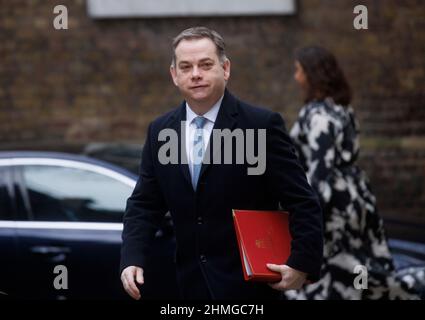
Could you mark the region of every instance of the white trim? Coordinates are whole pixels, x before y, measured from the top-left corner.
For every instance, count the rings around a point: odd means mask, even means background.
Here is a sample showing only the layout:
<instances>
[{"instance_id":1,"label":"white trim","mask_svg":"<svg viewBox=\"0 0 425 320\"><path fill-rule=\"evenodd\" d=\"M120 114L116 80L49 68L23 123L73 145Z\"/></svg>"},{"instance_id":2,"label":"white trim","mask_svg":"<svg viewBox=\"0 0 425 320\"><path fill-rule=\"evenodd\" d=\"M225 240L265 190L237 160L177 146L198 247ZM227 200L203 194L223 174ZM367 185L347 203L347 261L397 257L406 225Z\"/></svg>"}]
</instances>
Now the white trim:
<instances>
[{"instance_id":1,"label":"white trim","mask_svg":"<svg viewBox=\"0 0 425 320\"><path fill-rule=\"evenodd\" d=\"M119 181L133 188L135 187L136 183L134 180L124 175L110 169L102 167L98 165L73 160L61 159L43 158L35 157L33 158L16 158L0 159L0 166L6 166L29 165L45 165L65 167L72 168L80 169L94 172L105 175L109 177Z\"/></svg>"},{"instance_id":2,"label":"white trim","mask_svg":"<svg viewBox=\"0 0 425 320\"><path fill-rule=\"evenodd\" d=\"M88 230L94 230L117 231L123 231L123 223L106 223L74 222L54 222L32 221L0 221L0 228L30 229L49 229Z\"/></svg>"},{"instance_id":3,"label":"white trim","mask_svg":"<svg viewBox=\"0 0 425 320\"><path fill-rule=\"evenodd\" d=\"M267 0L265 1L257 0L163 0L87 0L87 8L89 16L93 18L114 18L149 17L171 17L175 16L179 17L192 16L246 16L269 15L285 15L294 14L296 10L295 0Z\"/></svg>"}]
</instances>

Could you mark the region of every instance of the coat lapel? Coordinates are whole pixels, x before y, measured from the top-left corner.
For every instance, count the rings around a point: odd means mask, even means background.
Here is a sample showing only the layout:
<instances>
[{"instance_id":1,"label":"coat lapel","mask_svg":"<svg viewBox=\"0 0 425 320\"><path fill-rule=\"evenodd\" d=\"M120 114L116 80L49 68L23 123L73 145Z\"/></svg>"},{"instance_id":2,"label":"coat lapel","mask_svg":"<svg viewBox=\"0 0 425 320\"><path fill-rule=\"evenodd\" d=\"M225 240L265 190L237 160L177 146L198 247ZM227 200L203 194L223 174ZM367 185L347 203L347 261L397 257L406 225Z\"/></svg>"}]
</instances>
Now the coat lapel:
<instances>
[{"instance_id":1,"label":"coat lapel","mask_svg":"<svg viewBox=\"0 0 425 320\"><path fill-rule=\"evenodd\" d=\"M179 167L185 180L192 186L190 173L188 165L187 155L186 151L185 134L185 129L184 125L182 131L182 122L186 120L186 104L184 101L176 111L173 116L173 121L170 127L174 129L177 133L178 137Z\"/></svg>"}]
</instances>

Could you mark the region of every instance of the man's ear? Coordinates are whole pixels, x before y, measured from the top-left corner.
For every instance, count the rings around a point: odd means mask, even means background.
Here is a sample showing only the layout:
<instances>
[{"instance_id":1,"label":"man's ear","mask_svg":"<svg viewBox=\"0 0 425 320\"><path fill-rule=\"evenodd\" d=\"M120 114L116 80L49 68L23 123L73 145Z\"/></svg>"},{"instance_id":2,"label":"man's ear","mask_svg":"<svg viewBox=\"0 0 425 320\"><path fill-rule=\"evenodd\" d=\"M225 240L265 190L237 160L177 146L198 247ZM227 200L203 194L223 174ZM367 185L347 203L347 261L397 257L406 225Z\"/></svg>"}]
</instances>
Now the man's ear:
<instances>
[{"instance_id":1,"label":"man's ear","mask_svg":"<svg viewBox=\"0 0 425 320\"><path fill-rule=\"evenodd\" d=\"M224 70L224 77L225 81L228 81L230 77L231 63L229 59L226 59L226 60L223 64L222 66Z\"/></svg>"},{"instance_id":2,"label":"man's ear","mask_svg":"<svg viewBox=\"0 0 425 320\"><path fill-rule=\"evenodd\" d=\"M172 64L170 67L170 73L172 78L175 85L176 86L178 86L177 78L176 69Z\"/></svg>"}]
</instances>

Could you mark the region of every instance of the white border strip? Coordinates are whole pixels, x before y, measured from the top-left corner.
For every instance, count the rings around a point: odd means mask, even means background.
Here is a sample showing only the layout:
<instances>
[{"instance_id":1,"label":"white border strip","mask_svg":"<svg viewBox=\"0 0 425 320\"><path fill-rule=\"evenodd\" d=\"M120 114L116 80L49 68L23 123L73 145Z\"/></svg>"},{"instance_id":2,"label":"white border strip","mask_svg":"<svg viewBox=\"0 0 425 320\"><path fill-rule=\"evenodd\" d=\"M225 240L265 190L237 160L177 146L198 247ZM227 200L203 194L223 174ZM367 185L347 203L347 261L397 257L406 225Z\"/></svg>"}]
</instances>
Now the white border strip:
<instances>
[{"instance_id":1,"label":"white border strip","mask_svg":"<svg viewBox=\"0 0 425 320\"><path fill-rule=\"evenodd\" d=\"M87 0L87 7L89 16L93 18L120 18L143 17L165 17L208 16L246 16L269 15L284 15L295 14L296 10L295 0L203 0Z\"/></svg>"}]
</instances>

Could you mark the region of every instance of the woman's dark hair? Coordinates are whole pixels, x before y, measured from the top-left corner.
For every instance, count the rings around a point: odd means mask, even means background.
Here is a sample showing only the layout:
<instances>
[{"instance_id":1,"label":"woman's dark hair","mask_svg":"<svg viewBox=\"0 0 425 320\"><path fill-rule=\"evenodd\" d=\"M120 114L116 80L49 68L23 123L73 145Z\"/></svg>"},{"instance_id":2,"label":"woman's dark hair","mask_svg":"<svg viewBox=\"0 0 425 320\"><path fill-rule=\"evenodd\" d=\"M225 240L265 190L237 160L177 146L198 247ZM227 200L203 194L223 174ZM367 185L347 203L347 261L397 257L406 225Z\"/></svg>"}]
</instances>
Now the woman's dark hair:
<instances>
[{"instance_id":1,"label":"woman's dark hair","mask_svg":"<svg viewBox=\"0 0 425 320\"><path fill-rule=\"evenodd\" d=\"M331 97L338 104L346 106L350 104L352 96L352 92L343 72L338 63L334 55L324 48L317 46L310 46L299 49L295 53L295 59L300 63L307 78L308 83L307 94L305 98L305 102L309 102L313 100L323 100L328 97Z\"/></svg>"}]
</instances>

